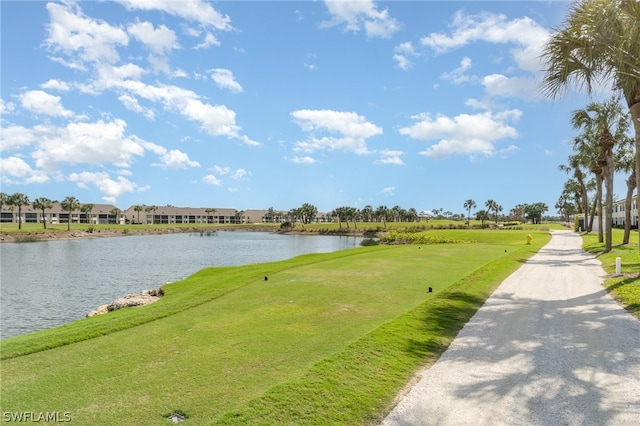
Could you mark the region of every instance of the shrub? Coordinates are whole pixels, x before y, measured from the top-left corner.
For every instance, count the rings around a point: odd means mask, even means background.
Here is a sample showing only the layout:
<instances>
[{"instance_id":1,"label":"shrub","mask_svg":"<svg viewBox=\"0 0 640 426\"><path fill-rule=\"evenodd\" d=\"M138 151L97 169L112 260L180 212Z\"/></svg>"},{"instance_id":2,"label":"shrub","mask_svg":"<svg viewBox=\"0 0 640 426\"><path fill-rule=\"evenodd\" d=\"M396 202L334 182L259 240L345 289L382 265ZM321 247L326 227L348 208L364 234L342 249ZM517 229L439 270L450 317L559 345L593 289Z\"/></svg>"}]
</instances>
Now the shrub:
<instances>
[{"instance_id":1,"label":"shrub","mask_svg":"<svg viewBox=\"0 0 640 426\"><path fill-rule=\"evenodd\" d=\"M371 238L367 238L363 240L362 240L360 244L362 246L372 246L379 245L379 244L378 240Z\"/></svg>"}]
</instances>

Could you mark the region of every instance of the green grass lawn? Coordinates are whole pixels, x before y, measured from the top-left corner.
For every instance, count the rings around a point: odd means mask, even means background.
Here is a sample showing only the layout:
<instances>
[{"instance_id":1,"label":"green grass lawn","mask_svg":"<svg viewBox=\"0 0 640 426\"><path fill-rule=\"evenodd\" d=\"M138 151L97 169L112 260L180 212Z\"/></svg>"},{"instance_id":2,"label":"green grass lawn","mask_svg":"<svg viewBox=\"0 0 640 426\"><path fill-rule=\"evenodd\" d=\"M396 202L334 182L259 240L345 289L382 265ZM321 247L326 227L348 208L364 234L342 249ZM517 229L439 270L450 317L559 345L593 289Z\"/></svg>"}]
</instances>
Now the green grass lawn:
<instances>
[{"instance_id":1,"label":"green grass lawn","mask_svg":"<svg viewBox=\"0 0 640 426\"><path fill-rule=\"evenodd\" d=\"M244 266L205 269L184 280L163 286L167 294L158 302L143 308L127 309L79 321L59 328L3 340L0 344L2 381L2 412L70 412L73 424L171 424L163 415L176 411L187 413L189 425L226 424L305 424L367 424L382 417L396 394L419 367L435 360L498 284L550 239L545 231L437 230L449 239L466 242L450 244L380 246L364 247L333 253L307 255L280 262ZM525 245L528 233L534 236L532 245Z\"/></svg>"},{"instance_id":2,"label":"green grass lawn","mask_svg":"<svg viewBox=\"0 0 640 426\"><path fill-rule=\"evenodd\" d=\"M583 234L583 239L584 243L583 248L587 251L596 255L601 262L605 270L610 276L604 283L605 287L618 302L637 317L640 318L640 251L638 245L638 236L637 231L632 232L630 238L630 244L626 245L621 244L623 236L623 230L617 229L613 229L613 246L611 252L604 254L604 243L598 243L598 233ZM616 271L616 258L621 258L621 276L614 276Z\"/></svg>"}]
</instances>

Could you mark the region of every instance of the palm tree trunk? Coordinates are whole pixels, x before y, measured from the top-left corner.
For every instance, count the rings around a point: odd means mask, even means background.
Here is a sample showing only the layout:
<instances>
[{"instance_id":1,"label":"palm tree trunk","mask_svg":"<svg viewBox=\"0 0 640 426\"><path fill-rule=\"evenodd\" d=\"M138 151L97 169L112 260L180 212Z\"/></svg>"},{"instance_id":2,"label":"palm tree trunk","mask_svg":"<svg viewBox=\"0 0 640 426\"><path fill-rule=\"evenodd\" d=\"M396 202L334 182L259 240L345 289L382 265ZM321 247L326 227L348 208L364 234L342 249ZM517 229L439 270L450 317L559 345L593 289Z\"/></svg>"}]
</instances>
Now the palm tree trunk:
<instances>
[{"instance_id":1,"label":"palm tree trunk","mask_svg":"<svg viewBox=\"0 0 640 426\"><path fill-rule=\"evenodd\" d=\"M636 101L633 105L630 105L630 111L635 131L635 156L636 178L636 186L637 190L636 197L636 204L640 212L640 101ZM639 247L640 252L640 225L639 227L638 237ZM640 95L636 96L640 98Z\"/></svg>"},{"instance_id":2,"label":"palm tree trunk","mask_svg":"<svg viewBox=\"0 0 640 426\"><path fill-rule=\"evenodd\" d=\"M607 156L606 179L605 178L606 194L605 234L606 238L605 243L605 252L610 252L612 248L612 228L613 206L614 167L615 169L613 154L611 151Z\"/></svg>"},{"instance_id":3,"label":"palm tree trunk","mask_svg":"<svg viewBox=\"0 0 640 426\"><path fill-rule=\"evenodd\" d=\"M597 207L598 225L598 243L604 243L603 220L602 190L603 182L603 178L602 173L596 177L597 182L596 203Z\"/></svg>"},{"instance_id":4,"label":"palm tree trunk","mask_svg":"<svg viewBox=\"0 0 640 426\"><path fill-rule=\"evenodd\" d=\"M633 198L633 193L636 187L636 174L634 170L626 181L627 185L627 192L624 206L625 210L625 226L623 240L622 244L629 244L630 235L631 229L631 213Z\"/></svg>"}]
</instances>

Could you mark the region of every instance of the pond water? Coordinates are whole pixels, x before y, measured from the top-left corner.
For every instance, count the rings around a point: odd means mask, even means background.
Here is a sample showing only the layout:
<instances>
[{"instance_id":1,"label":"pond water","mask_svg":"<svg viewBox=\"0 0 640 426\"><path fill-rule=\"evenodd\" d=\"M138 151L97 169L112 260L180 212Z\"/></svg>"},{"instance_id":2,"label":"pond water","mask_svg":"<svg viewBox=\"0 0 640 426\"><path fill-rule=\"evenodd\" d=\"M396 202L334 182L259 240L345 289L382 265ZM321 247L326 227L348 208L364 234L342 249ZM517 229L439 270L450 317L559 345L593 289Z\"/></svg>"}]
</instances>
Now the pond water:
<instances>
[{"instance_id":1,"label":"pond water","mask_svg":"<svg viewBox=\"0 0 640 426\"><path fill-rule=\"evenodd\" d=\"M0 243L0 337L5 338L60 325L85 317L87 313L124 295L158 287L165 283L182 279L208 266L230 266L284 260L301 254L337 251L358 246L363 239L358 237L285 235L257 232L230 232L220 231L212 235L202 234L180 234L137 236L40 242L36 243Z\"/></svg>"}]
</instances>

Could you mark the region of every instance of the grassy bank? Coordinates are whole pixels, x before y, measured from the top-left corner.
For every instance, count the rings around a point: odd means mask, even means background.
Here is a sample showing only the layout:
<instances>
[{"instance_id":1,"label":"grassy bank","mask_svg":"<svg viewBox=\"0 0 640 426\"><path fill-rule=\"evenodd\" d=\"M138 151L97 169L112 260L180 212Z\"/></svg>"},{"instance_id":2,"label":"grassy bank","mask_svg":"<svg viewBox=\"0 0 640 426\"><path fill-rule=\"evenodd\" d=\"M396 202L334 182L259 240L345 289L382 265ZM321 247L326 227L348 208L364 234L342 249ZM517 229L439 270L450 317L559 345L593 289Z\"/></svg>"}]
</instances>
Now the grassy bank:
<instances>
[{"instance_id":1,"label":"grassy bank","mask_svg":"<svg viewBox=\"0 0 640 426\"><path fill-rule=\"evenodd\" d=\"M395 395L417 368L436 358L497 285L550 238L545 232L523 231L443 231L448 239L467 242L451 244L380 246L353 249L336 253L308 255L281 262L235 267L206 269L184 280L164 286L166 294L161 301L143 308L118 311L101 317L88 318L63 327L1 341L3 411L21 412L68 411L76 424L170 424L164 415L178 411L190 416L185 424L365 424L382 416ZM525 245L527 232L534 236L532 245Z\"/></svg>"},{"instance_id":2,"label":"grassy bank","mask_svg":"<svg viewBox=\"0 0 640 426\"><path fill-rule=\"evenodd\" d=\"M609 276L604 283L605 287L618 302L637 317L640 318L640 254L638 244L638 236L635 230L631 235L630 244L626 245L622 245L623 231L619 229L613 229L613 249L608 253L604 253L604 243L599 243L597 233L583 234L583 248L587 251L597 256ZM616 270L616 258L621 258L621 276L615 276Z\"/></svg>"}]
</instances>

